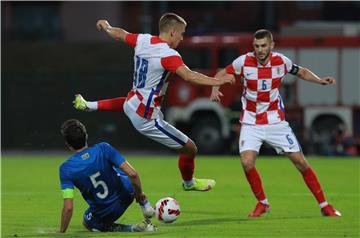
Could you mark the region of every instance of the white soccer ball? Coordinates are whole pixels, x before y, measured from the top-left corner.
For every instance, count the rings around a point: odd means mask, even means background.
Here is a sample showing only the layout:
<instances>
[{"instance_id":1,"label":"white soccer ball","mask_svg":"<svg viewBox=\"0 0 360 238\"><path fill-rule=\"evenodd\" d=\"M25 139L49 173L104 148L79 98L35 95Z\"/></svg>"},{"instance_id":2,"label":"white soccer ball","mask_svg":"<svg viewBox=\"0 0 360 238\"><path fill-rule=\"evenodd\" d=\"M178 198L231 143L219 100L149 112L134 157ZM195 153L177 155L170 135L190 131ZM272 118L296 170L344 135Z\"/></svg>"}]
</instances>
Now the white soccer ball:
<instances>
[{"instance_id":1,"label":"white soccer ball","mask_svg":"<svg viewBox=\"0 0 360 238\"><path fill-rule=\"evenodd\" d=\"M155 214L158 220L165 223L171 223L175 221L180 214L180 208L179 204L176 199L169 197L168 197L160 199L156 204L155 207Z\"/></svg>"}]
</instances>

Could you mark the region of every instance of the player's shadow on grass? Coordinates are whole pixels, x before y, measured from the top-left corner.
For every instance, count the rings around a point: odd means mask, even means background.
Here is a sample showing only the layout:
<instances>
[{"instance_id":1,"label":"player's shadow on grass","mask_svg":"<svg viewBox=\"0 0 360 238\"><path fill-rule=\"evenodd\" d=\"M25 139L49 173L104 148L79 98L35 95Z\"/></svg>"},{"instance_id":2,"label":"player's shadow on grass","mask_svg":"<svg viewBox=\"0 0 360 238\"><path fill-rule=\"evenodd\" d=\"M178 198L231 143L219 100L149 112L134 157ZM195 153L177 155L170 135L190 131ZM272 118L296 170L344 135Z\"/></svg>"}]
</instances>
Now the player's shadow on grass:
<instances>
[{"instance_id":1,"label":"player's shadow on grass","mask_svg":"<svg viewBox=\"0 0 360 238\"><path fill-rule=\"evenodd\" d=\"M223 215L224 216L228 215L228 213L213 211L208 211L200 210L202 211L192 210L186 211L188 210L184 211L182 211L180 212L186 214L203 215L211 216L214 215L219 216Z\"/></svg>"},{"instance_id":2,"label":"player's shadow on grass","mask_svg":"<svg viewBox=\"0 0 360 238\"><path fill-rule=\"evenodd\" d=\"M5 237L12 238L16 237L37 238L55 238L59 237L74 238L80 238L85 237L83 238L96 237L117 237L121 236L132 237L130 236L139 237L143 237L148 236L165 234L164 232L157 230L159 231L153 232L91 232L86 230L82 230L80 231L76 231L72 233L67 233L63 234L59 233L52 233L30 234L24 234L26 235L18 234L12 234L14 235L4 236Z\"/></svg>"},{"instance_id":3,"label":"player's shadow on grass","mask_svg":"<svg viewBox=\"0 0 360 238\"><path fill-rule=\"evenodd\" d=\"M283 216L282 217L280 213L273 212L275 213L269 212L271 213L266 213L261 216L261 218L278 219L307 219L323 217L319 214L320 215L309 215L301 216L298 214L293 214L289 216ZM225 217L229 215L234 214L233 212L229 213L217 211L206 211L193 210L189 211L182 211L182 213L187 214L197 215L216 216L223 216ZM239 217L239 219L245 219L243 218L250 219L258 219L256 218L249 218L247 215L246 211L240 211L235 214L235 216Z\"/></svg>"},{"instance_id":4,"label":"player's shadow on grass","mask_svg":"<svg viewBox=\"0 0 360 238\"><path fill-rule=\"evenodd\" d=\"M242 217L240 216L238 217L224 217L209 219L194 220L184 221L175 222L174 224L171 224L171 226L179 226L177 227L184 226L193 226L200 225L198 226L205 225L217 224L226 223L233 223L256 222L266 222L269 220L286 220L307 219L318 219L322 217L318 216L312 216L292 217L279 217L265 216L257 218Z\"/></svg>"},{"instance_id":5,"label":"player's shadow on grass","mask_svg":"<svg viewBox=\"0 0 360 238\"><path fill-rule=\"evenodd\" d=\"M249 219L240 218L232 217L224 218L224 217L222 218L205 219L199 220L195 220L176 222L173 224L170 225L173 226L179 226L177 227L184 226L194 226L199 225L199 226L203 225L207 225L225 223L236 223L249 221Z\"/></svg>"}]
</instances>

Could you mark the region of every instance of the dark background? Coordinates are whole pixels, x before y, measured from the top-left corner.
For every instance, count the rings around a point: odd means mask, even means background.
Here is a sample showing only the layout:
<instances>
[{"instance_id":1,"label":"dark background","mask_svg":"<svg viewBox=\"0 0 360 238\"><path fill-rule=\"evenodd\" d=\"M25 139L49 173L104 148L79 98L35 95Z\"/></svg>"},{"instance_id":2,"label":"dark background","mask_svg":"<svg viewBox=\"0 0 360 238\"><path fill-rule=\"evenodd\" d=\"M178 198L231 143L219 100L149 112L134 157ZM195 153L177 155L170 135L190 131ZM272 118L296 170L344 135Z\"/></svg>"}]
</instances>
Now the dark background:
<instances>
[{"instance_id":1,"label":"dark background","mask_svg":"<svg viewBox=\"0 0 360 238\"><path fill-rule=\"evenodd\" d=\"M1 45L1 84L1 145L3 150L35 150L64 149L63 142L59 132L59 127L64 120L71 118L78 118L86 124L90 137L90 143L105 140L123 149L167 151L165 147L153 142L136 132L124 114L107 112L96 112L88 113L75 111L71 103L75 94L80 93L87 99L92 100L123 96L129 91L132 81L133 53L131 48L114 41L103 32L98 33L95 26L97 19L107 19L111 25L122 27L131 32L142 32L157 34L157 21L164 12L174 12L185 18L188 23L187 35L219 34L237 32L252 32L260 28L267 28L278 34L281 29L298 21L360 22L360 2L232 2L1 2Z\"/></svg>"}]
</instances>

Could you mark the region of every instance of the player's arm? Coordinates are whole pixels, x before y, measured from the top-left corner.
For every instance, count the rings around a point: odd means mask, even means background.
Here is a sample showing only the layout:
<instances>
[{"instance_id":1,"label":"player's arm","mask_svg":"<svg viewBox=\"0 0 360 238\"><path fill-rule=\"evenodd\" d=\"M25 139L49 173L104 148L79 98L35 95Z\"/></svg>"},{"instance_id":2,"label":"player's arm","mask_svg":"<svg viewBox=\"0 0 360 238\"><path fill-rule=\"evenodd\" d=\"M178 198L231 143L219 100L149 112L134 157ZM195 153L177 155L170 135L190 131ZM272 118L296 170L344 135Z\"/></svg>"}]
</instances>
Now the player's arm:
<instances>
[{"instance_id":1,"label":"player's arm","mask_svg":"<svg viewBox=\"0 0 360 238\"><path fill-rule=\"evenodd\" d=\"M126 35L130 33L121 28L117 27L113 27L109 24L107 20L98 20L96 24L98 30L104 30L108 35L117 40L119 40L125 42Z\"/></svg>"},{"instance_id":2,"label":"player's arm","mask_svg":"<svg viewBox=\"0 0 360 238\"><path fill-rule=\"evenodd\" d=\"M319 84L324 85L336 84L336 80L333 77L329 76L328 76L321 78L314 73L310 70L306 68L298 66L294 64L290 72L291 73L304 80L310 82Z\"/></svg>"},{"instance_id":3,"label":"player's arm","mask_svg":"<svg viewBox=\"0 0 360 238\"><path fill-rule=\"evenodd\" d=\"M211 101L216 101L220 102L221 101L221 97L224 95L220 92L220 86L213 86L212 88L212 92L210 98ZM223 70L218 71L216 75L215 74L215 78L230 78L230 79L235 81L235 79L234 75L230 74L227 73L225 69L221 69Z\"/></svg>"},{"instance_id":4,"label":"player's arm","mask_svg":"<svg viewBox=\"0 0 360 238\"><path fill-rule=\"evenodd\" d=\"M61 219L60 228L59 232L64 234L67 229L71 220L73 212L73 189L64 189L63 192L64 201L63 204Z\"/></svg>"},{"instance_id":5,"label":"player's arm","mask_svg":"<svg viewBox=\"0 0 360 238\"><path fill-rule=\"evenodd\" d=\"M146 200L146 196L142 189L140 178L136 170L126 161L125 161L121 164L120 164L119 168L127 174L134 188L135 192L135 198L138 203L140 203Z\"/></svg>"},{"instance_id":6,"label":"player's arm","mask_svg":"<svg viewBox=\"0 0 360 238\"><path fill-rule=\"evenodd\" d=\"M145 218L151 218L155 213L155 212L142 189L140 177L134 168L126 161L124 157L122 157L118 151L109 144L107 143L101 143L101 145L108 155L108 159L110 160L112 164L116 166L121 170L126 173L126 174L129 178L131 182L135 192L135 198L136 200L139 204L141 208L143 214Z\"/></svg>"},{"instance_id":7,"label":"player's arm","mask_svg":"<svg viewBox=\"0 0 360 238\"><path fill-rule=\"evenodd\" d=\"M191 83L201 85L216 86L220 86L224 84L229 83L233 84L235 82L234 78L228 77L216 78L207 76L198 72L190 70L186 65L184 65L178 68L177 67L176 74L178 75L185 80Z\"/></svg>"},{"instance_id":8,"label":"player's arm","mask_svg":"<svg viewBox=\"0 0 360 238\"><path fill-rule=\"evenodd\" d=\"M141 208L143 214L145 218L150 218L155 215L155 211L154 209L151 205L142 189L140 178L140 177L134 168L126 161L125 161L121 164L120 164L119 168L127 174L130 179L135 191L135 199L139 204Z\"/></svg>"}]
</instances>

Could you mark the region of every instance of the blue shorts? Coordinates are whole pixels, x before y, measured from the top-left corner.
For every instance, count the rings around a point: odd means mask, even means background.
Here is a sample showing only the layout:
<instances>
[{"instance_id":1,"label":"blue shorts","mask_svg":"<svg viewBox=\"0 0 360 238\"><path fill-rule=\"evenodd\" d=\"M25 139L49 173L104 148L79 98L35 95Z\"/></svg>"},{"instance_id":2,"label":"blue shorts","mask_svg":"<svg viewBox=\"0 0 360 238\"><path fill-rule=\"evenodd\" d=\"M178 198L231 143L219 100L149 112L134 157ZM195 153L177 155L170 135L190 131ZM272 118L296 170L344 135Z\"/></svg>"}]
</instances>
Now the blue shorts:
<instances>
[{"instance_id":1,"label":"blue shorts","mask_svg":"<svg viewBox=\"0 0 360 238\"><path fill-rule=\"evenodd\" d=\"M119 170L121 176L118 178L121 180L123 187L123 192L121 198L113 203L107 207L96 210L92 208L88 208L83 215L83 219L84 225L88 230L93 231L112 231L111 228L114 222L120 218L133 201L134 197L134 190L132 185L128 177L123 175L121 170Z\"/></svg>"},{"instance_id":2,"label":"blue shorts","mask_svg":"<svg viewBox=\"0 0 360 238\"><path fill-rule=\"evenodd\" d=\"M88 208L85 212L83 216L84 222L85 227L90 230L93 231L111 231L111 228L114 222L119 219L130 205L132 203L133 199L126 201L119 201L110 206L107 210L108 210L107 214L104 216L99 215L94 212L92 208Z\"/></svg>"}]
</instances>

